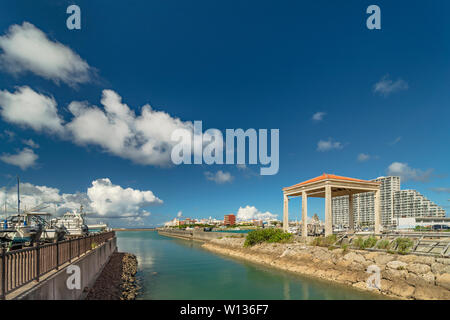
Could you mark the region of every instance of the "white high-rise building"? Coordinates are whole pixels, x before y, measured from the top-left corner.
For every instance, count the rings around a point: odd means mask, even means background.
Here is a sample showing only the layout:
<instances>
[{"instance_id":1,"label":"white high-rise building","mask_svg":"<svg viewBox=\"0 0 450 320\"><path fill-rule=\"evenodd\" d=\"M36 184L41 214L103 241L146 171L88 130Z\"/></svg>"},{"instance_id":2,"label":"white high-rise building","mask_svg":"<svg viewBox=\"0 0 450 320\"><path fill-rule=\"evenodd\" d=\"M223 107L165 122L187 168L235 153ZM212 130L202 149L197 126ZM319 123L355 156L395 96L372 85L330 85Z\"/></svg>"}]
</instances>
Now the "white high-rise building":
<instances>
[{"instance_id":1,"label":"white high-rise building","mask_svg":"<svg viewBox=\"0 0 450 320\"><path fill-rule=\"evenodd\" d=\"M445 217L445 210L432 202L415 190L400 190L400 177L392 176L375 178L373 181L381 182L380 189L380 203L381 221L383 226L392 226L397 224L397 218L402 217ZM374 224L374 192L368 193L362 193L353 195L353 205L355 226L369 226ZM332 199L333 225L338 226L347 227L349 222L348 207L348 196L340 196Z\"/></svg>"}]
</instances>

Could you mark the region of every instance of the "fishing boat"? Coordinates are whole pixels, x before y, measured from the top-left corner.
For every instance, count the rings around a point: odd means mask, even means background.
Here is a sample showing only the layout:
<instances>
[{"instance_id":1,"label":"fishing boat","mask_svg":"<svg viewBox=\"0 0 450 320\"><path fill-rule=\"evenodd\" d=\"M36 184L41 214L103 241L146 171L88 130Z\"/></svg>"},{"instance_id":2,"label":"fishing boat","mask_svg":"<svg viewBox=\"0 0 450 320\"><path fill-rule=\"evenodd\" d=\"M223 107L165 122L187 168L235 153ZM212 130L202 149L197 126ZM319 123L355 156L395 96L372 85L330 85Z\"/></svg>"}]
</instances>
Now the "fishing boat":
<instances>
[{"instance_id":1,"label":"fishing boat","mask_svg":"<svg viewBox=\"0 0 450 320\"><path fill-rule=\"evenodd\" d=\"M78 211L75 210L71 212L66 212L62 217L51 219L51 225L61 228L65 228L67 235L73 237L80 236L84 236L89 233L89 229L85 222L84 218L85 214L83 210L83 206L80 206L80 210Z\"/></svg>"},{"instance_id":2,"label":"fishing boat","mask_svg":"<svg viewBox=\"0 0 450 320\"><path fill-rule=\"evenodd\" d=\"M39 241L39 240L44 229L44 226L38 221L28 214L18 214L16 215L10 216L5 219L2 224L3 229L0 229L0 240L7 248L11 249L24 246L29 246Z\"/></svg>"}]
</instances>

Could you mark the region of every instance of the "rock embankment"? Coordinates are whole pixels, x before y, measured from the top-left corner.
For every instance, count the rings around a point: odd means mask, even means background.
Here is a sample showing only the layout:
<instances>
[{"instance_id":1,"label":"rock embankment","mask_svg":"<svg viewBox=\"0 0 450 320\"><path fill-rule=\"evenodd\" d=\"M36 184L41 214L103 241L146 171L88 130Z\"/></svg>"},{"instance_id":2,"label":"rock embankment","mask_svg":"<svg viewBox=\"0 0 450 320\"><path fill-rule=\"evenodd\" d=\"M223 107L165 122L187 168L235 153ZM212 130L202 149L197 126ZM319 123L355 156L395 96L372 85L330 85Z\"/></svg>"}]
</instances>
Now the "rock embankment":
<instances>
[{"instance_id":1,"label":"rock embankment","mask_svg":"<svg viewBox=\"0 0 450 320\"><path fill-rule=\"evenodd\" d=\"M126 253L114 252L109 261L86 296L86 300L134 300L138 294L139 288L136 279L137 265L138 265L136 256L132 254Z\"/></svg>"},{"instance_id":2,"label":"rock embankment","mask_svg":"<svg viewBox=\"0 0 450 320\"><path fill-rule=\"evenodd\" d=\"M134 300L137 295L139 290L139 286L137 283L135 275L136 275L137 271L138 262L136 256L132 254L126 253L123 258L122 277L122 283L121 287L122 289L122 293L121 300Z\"/></svg>"},{"instance_id":3,"label":"rock embankment","mask_svg":"<svg viewBox=\"0 0 450 320\"><path fill-rule=\"evenodd\" d=\"M323 247L307 246L301 243L275 244L261 244L248 248L243 248L244 239L223 238L204 243L203 247L215 252L275 267L280 269L335 282L350 285L361 290L367 290L395 298L406 299L450 299L450 258L440 258L428 256L390 254L390 253L359 250L328 249ZM373 279L372 284L376 284L377 273L368 274L367 269L379 270L379 278L378 285L368 285L369 278Z\"/></svg>"}]
</instances>

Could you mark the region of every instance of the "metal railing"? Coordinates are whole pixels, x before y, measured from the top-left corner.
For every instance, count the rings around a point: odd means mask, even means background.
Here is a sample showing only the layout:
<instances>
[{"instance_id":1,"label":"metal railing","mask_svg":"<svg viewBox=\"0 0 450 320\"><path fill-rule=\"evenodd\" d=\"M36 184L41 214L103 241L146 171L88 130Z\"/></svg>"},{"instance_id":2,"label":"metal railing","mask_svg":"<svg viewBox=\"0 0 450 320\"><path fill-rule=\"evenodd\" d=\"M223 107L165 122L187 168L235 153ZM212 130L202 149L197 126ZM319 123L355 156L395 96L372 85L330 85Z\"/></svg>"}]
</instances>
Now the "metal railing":
<instances>
[{"instance_id":1,"label":"metal railing","mask_svg":"<svg viewBox=\"0 0 450 320\"><path fill-rule=\"evenodd\" d=\"M53 270L57 270L61 266L86 253L89 251L115 237L115 231L101 233L67 240L54 243L41 245L8 252L4 249L0 254L0 280L1 294L0 298L4 299L7 294L33 281L39 281L40 277Z\"/></svg>"}]
</instances>

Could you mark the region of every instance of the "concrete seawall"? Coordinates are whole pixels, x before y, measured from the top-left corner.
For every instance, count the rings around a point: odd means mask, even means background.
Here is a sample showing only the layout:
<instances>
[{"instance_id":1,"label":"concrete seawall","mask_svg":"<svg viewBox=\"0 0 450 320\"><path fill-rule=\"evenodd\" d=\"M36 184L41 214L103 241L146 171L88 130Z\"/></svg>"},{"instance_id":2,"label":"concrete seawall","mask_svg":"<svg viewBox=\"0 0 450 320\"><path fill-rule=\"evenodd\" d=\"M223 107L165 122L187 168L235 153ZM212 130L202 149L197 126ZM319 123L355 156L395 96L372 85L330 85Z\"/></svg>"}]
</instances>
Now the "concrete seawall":
<instances>
[{"instance_id":1,"label":"concrete seawall","mask_svg":"<svg viewBox=\"0 0 450 320\"><path fill-rule=\"evenodd\" d=\"M158 233L161 235L180 238L188 240L209 241L214 239L218 239L226 237L239 238L245 238L246 234L242 233L220 232L205 232L202 230L197 229L191 230L184 230L167 229L163 230L158 230Z\"/></svg>"},{"instance_id":2,"label":"concrete seawall","mask_svg":"<svg viewBox=\"0 0 450 320\"><path fill-rule=\"evenodd\" d=\"M83 299L88 291L84 289L91 287L103 269L112 254L117 249L116 240L116 236L96 248L88 252L70 264L65 265L59 270L52 273L38 283L32 283L17 290L9 299L28 300L74 300ZM77 269L79 266L80 288L69 289L67 283L70 277L74 277L76 272L70 269ZM77 266L75 268L70 266Z\"/></svg>"}]
</instances>

